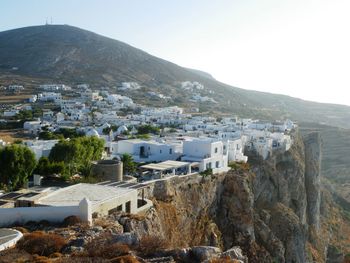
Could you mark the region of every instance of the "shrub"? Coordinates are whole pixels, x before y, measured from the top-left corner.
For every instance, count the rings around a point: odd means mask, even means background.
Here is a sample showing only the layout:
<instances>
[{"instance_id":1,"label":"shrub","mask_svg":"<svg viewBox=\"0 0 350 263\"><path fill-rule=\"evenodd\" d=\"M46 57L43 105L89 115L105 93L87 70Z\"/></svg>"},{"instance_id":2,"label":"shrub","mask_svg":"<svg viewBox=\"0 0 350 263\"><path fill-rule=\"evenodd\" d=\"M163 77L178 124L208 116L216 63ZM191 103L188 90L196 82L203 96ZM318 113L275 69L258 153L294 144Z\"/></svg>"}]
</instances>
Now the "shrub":
<instances>
[{"instance_id":1,"label":"shrub","mask_svg":"<svg viewBox=\"0 0 350 263\"><path fill-rule=\"evenodd\" d=\"M200 172L200 174L203 178L206 177L207 177L213 174L213 172L211 168L208 168L210 169L206 169L205 171Z\"/></svg>"},{"instance_id":2,"label":"shrub","mask_svg":"<svg viewBox=\"0 0 350 263\"><path fill-rule=\"evenodd\" d=\"M100 257L110 259L121 256L129 254L130 250L130 249L127 245L114 243L115 244L110 244L105 247L101 250L101 254Z\"/></svg>"},{"instance_id":3,"label":"shrub","mask_svg":"<svg viewBox=\"0 0 350 263\"><path fill-rule=\"evenodd\" d=\"M66 245L66 242L64 238L58 235L54 234L48 234L41 232L37 231L29 234L26 234L17 244L18 249L22 249L31 254L37 254L43 256L48 256L56 252L60 252L62 248Z\"/></svg>"},{"instance_id":4,"label":"shrub","mask_svg":"<svg viewBox=\"0 0 350 263\"><path fill-rule=\"evenodd\" d=\"M3 263L23 262L32 262L33 256L23 250L20 250L15 248L13 249L8 249L0 252L0 262Z\"/></svg>"},{"instance_id":5,"label":"shrub","mask_svg":"<svg viewBox=\"0 0 350 263\"><path fill-rule=\"evenodd\" d=\"M51 263L52 261L48 258L44 256L33 255L35 256L33 256L34 258L32 262L39 263Z\"/></svg>"},{"instance_id":6,"label":"shrub","mask_svg":"<svg viewBox=\"0 0 350 263\"><path fill-rule=\"evenodd\" d=\"M59 253L60 252L56 252L52 254L48 257L51 258L59 258L63 257L63 254Z\"/></svg>"},{"instance_id":7,"label":"shrub","mask_svg":"<svg viewBox=\"0 0 350 263\"><path fill-rule=\"evenodd\" d=\"M211 263L236 263L240 262L240 261L233 259L231 259L231 258L227 256L228 257L216 258L212 259L208 262Z\"/></svg>"},{"instance_id":8,"label":"shrub","mask_svg":"<svg viewBox=\"0 0 350 263\"><path fill-rule=\"evenodd\" d=\"M63 225L67 227L70 226L71 226L82 223L81 219L78 217L73 215L71 216L66 217L63 221Z\"/></svg>"},{"instance_id":9,"label":"shrub","mask_svg":"<svg viewBox=\"0 0 350 263\"><path fill-rule=\"evenodd\" d=\"M110 261L112 263L137 263L141 262L137 260L134 256L128 255L127 256L123 256L115 258Z\"/></svg>"},{"instance_id":10,"label":"shrub","mask_svg":"<svg viewBox=\"0 0 350 263\"><path fill-rule=\"evenodd\" d=\"M87 244L85 248L87 252L90 257L98 257L108 259L110 259L129 254L130 249L127 245L123 244L113 243L112 235L108 234L104 234L94 239L89 243Z\"/></svg>"},{"instance_id":11,"label":"shrub","mask_svg":"<svg viewBox=\"0 0 350 263\"><path fill-rule=\"evenodd\" d=\"M157 236L148 235L143 237L140 240L139 245L137 250L144 256L150 256L168 247L168 243L163 239Z\"/></svg>"}]
</instances>

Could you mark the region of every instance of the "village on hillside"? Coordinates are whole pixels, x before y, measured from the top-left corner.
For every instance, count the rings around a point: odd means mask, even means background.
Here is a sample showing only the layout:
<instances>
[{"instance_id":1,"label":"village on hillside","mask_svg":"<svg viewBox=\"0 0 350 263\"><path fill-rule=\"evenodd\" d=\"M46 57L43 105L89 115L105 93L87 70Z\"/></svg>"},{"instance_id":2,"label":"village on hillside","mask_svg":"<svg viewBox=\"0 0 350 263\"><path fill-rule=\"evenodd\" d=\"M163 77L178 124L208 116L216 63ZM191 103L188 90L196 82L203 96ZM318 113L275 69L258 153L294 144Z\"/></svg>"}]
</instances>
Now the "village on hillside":
<instances>
[{"instance_id":1,"label":"village on hillside","mask_svg":"<svg viewBox=\"0 0 350 263\"><path fill-rule=\"evenodd\" d=\"M29 97L25 103L0 105L0 128L5 129L17 128L23 135L23 139L10 142L0 137L0 150L15 144L28 149L33 153L37 164L23 186L18 184L0 193L0 207L5 216L0 217L0 226L6 226L20 221L61 220L70 215L76 215L86 221L91 222L93 216L106 215L114 211L122 211L130 213L142 213L152 206L152 202L145 197L145 189L159 180L166 180L174 177L215 174L229 171L233 164L247 163L249 154L253 154L263 160L270 158L276 151L283 152L289 150L293 142L292 132L298 125L290 120L265 121L235 116L216 117L200 114L198 108L185 109L177 106L153 107L136 104L131 97L119 94L119 92L140 90L140 84L133 82L123 82L113 94L105 88L98 91L90 89L88 84L80 84L73 88L63 84L50 84L37 86L37 92ZM194 94L192 100L208 103L217 103L214 98L200 95L205 86L197 82L181 82L181 89L190 90ZM2 87L1 91L16 94L21 92L26 88L20 85L12 85L7 87ZM147 94L144 96L155 96L166 101L167 97L161 94ZM100 145L102 150L98 154L94 152ZM10 184L14 183L14 179L8 179ZM84 154L91 149L91 155ZM61 149L70 149L62 153ZM80 143L78 148L74 143ZM65 185L64 181L71 182Z\"/></svg>"}]
</instances>

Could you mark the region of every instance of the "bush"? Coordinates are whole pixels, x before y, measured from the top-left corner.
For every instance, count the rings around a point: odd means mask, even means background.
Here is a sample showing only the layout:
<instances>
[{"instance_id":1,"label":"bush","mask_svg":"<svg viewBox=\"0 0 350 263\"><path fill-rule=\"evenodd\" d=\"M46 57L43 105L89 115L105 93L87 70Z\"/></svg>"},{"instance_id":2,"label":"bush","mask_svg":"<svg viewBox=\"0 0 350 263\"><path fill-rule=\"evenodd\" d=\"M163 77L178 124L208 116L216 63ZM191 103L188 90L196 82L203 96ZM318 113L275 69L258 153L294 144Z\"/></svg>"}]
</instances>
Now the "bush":
<instances>
[{"instance_id":1,"label":"bush","mask_svg":"<svg viewBox=\"0 0 350 263\"><path fill-rule=\"evenodd\" d=\"M145 236L140 239L139 245L137 250L144 256L151 256L155 254L155 253L165 249L168 247L168 243L163 239L157 236L147 235L149 236Z\"/></svg>"},{"instance_id":2,"label":"bush","mask_svg":"<svg viewBox=\"0 0 350 263\"><path fill-rule=\"evenodd\" d=\"M142 125L140 126L139 126L137 130L139 135L142 134L147 134L151 133L154 134L158 134L160 133L160 129L157 127L150 125Z\"/></svg>"},{"instance_id":3,"label":"bush","mask_svg":"<svg viewBox=\"0 0 350 263\"><path fill-rule=\"evenodd\" d=\"M51 258L59 258L63 257L63 254L59 253L60 252L56 252L52 254L48 257Z\"/></svg>"},{"instance_id":4,"label":"bush","mask_svg":"<svg viewBox=\"0 0 350 263\"><path fill-rule=\"evenodd\" d=\"M66 245L66 242L64 238L58 235L54 234L47 234L43 232L38 231L25 235L17 244L18 249L22 249L31 254L37 254L41 256L48 256L56 252L60 252L62 248Z\"/></svg>"},{"instance_id":5,"label":"bush","mask_svg":"<svg viewBox=\"0 0 350 263\"><path fill-rule=\"evenodd\" d=\"M42 256L34 255L33 257L33 261L31 262L40 263L51 263L52 261L48 258L44 256Z\"/></svg>"},{"instance_id":6,"label":"bush","mask_svg":"<svg viewBox=\"0 0 350 263\"><path fill-rule=\"evenodd\" d=\"M228 166L233 170L238 171L249 171L250 167L249 163L237 162L230 162Z\"/></svg>"},{"instance_id":7,"label":"bush","mask_svg":"<svg viewBox=\"0 0 350 263\"><path fill-rule=\"evenodd\" d=\"M71 226L82 223L81 219L78 217L73 215L71 216L66 217L63 221L63 225L66 227Z\"/></svg>"},{"instance_id":8,"label":"bush","mask_svg":"<svg viewBox=\"0 0 350 263\"><path fill-rule=\"evenodd\" d=\"M115 258L110 261L112 263L137 263L141 262L137 260L134 256L128 255L127 256L123 256Z\"/></svg>"},{"instance_id":9,"label":"bush","mask_svg":"<svg viewBox=\"0 0 350 263\"><path fill-rule=\"evenodd\" d=\"M200 172L200 174L203 178L206 177L207 177L213 174L213 170L210 168L208 169L207 169L204 171Z\"/></svg>"},{"instance_id":10,"label":"bush","mask_svg":"<svg viewBox=\"0 0 350 263\"><path fill-rule=\"evenodd\" d=\"M33 262L33 256L23 250L20 250L15 248L13 249L8 249L0 252L0 262L3 263L23 262Z\"/></svg>"},{"instance_id":11,"label":"bush","mask_svg":"<svg viewBox=\"0 0 350 263\"><path fill-rule=\"evenodd\" d=\"M224 257L220 258L215 258L210 260L209 263L236 263L240 262L240 261L233 259L232 259L229 257Z\"/></svg>"},{"instance_id":12,"label":"bush","mask_svg":"<svg viewBox=\"0 0 350 263\"><path fill-rule=\"evenodd\" d=\"M123 244L113 243L112 235L108 234L104 234L106 235L102 235L99 237L94 239L89 243L87 244L85 248L87 252L90 257L97 257L101 258L110 259L118 257L129 254L130 249L127 245Z\"/></svg>"}]
</instances>

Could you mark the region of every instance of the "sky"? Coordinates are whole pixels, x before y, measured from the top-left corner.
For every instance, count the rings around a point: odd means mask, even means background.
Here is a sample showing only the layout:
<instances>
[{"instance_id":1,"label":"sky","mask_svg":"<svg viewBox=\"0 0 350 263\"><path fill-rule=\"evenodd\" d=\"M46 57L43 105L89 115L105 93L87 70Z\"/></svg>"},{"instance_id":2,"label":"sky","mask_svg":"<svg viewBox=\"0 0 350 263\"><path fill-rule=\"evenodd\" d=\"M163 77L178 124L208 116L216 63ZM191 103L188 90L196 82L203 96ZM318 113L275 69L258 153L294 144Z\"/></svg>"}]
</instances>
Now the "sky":
<instances>
[{"instance_id":1,"label":"sky","mask_svg":"<svg viewBox=\"0 0 350 263\"><path fill-rule=\"evenodd\" d=\"M27 26L45 24L46 20L55 24L67 24L83 28L127 43L151 54L173 62L181 66L202 70L211 74L219 81L241 88L283 94L308 100L350 105L350 0L175 0L20 0L0 0L0 31Z\"/></svg>"}]
</instances>

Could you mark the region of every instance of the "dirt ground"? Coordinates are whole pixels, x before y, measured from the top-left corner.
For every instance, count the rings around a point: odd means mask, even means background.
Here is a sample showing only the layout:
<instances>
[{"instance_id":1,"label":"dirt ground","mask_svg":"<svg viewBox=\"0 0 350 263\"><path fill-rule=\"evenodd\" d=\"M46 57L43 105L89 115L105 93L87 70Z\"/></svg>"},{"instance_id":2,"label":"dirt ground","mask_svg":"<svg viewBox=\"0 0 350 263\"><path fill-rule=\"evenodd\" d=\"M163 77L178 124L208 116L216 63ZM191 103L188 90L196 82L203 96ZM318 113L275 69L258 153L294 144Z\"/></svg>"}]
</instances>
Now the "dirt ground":
<instances>
[{"instance_id":1,"label":"dirt ground","mask_svg":"<svg viewBox=\"0 0 350 263\"><path fill-rule=\"evenodd\" d=\"M27 134L25 133L23 129L14 129L10 130L0 130L0 139L1 139L6 142L12 143L16 140L21 140L23 141L31 139L31 137Z\"/></svg>"}]
</instances>

